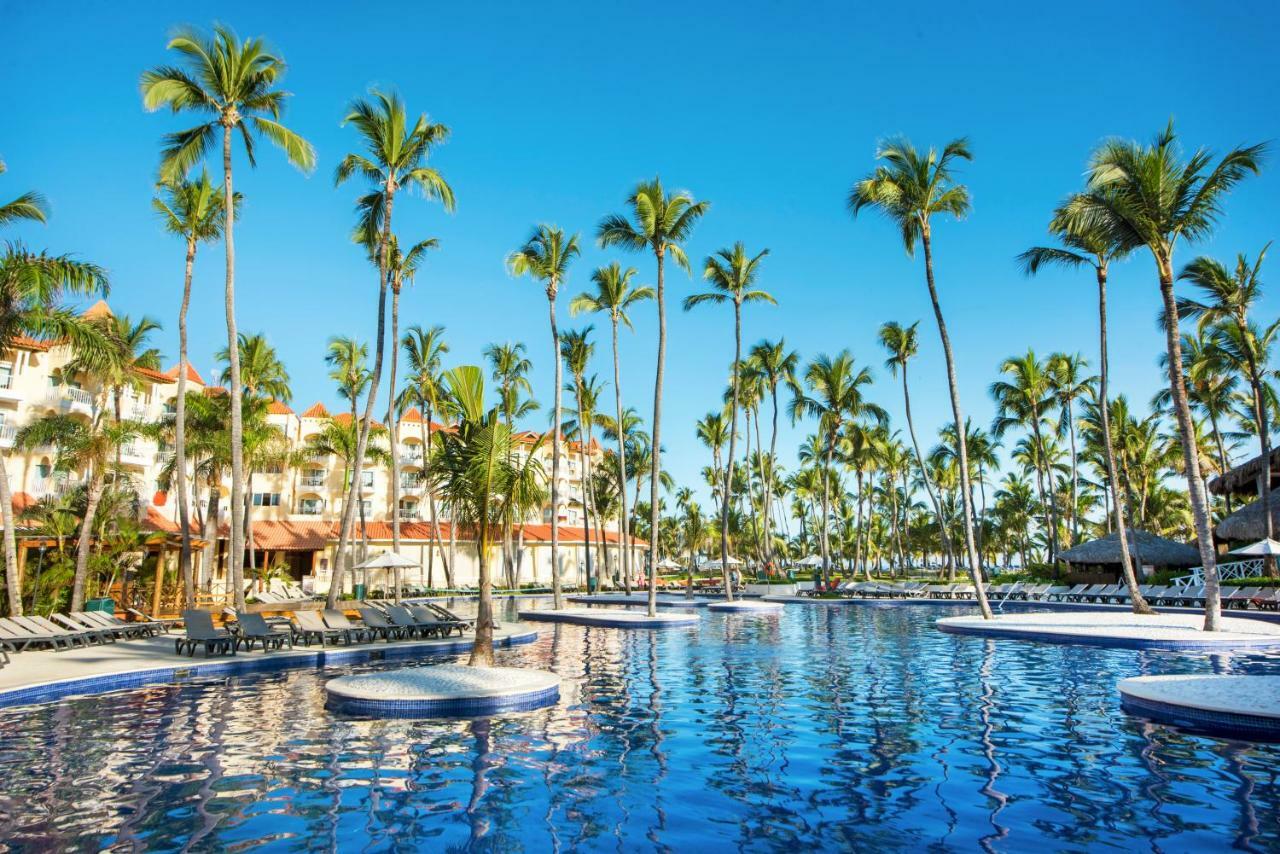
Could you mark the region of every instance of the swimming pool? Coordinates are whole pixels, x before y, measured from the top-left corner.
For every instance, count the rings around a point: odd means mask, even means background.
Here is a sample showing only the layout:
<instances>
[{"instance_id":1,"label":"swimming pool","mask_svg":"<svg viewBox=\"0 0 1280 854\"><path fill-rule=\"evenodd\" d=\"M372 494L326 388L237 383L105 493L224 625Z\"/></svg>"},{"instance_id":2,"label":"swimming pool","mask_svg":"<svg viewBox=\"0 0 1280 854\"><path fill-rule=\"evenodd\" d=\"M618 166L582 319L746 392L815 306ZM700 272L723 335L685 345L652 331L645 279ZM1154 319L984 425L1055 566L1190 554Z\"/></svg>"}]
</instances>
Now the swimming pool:
<instances>
[{"instance_id":1,"label":"swimming pool","mask_svg":"<svg viewBox=\"0 0 1280 854\"><path fill-rule=\"evenodd\" d=\"M654 632L544 625L536 643L498 651L499 664L552 668L562 677L562 700L551 709L484 720L368 720L335 715L325 708L323 682L335 674L403 666L403 662L216 678L0 711L0 846L30 849L132 847L165 850L265 846L274 849L690 850L935 849L1078 850L1097 845L1170 851L1243 847L1280 850L1280 745L1245 744L1188 734L1123 714L1114 685L1123 676L1178 672L1280 673L1276 654L1192 654L1023 643L947 635L933 629L936 608L886 605L833 608L790 605L777 617L704 614L698 627Z\"/></svg>"}]
</instances>

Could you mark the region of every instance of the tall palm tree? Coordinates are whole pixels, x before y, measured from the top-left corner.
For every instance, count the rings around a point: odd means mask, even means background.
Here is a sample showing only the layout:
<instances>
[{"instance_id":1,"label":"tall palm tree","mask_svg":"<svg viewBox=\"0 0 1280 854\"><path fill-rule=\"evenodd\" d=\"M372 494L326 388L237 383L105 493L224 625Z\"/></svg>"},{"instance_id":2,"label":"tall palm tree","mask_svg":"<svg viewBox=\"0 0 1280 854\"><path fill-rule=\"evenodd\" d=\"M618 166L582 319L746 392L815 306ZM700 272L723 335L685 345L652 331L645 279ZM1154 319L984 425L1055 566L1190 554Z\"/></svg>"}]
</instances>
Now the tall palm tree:
<instances>
[{"instance_id":1,"label":"tall palm tree","mask_svg":"<svg viewBox=\"0 0 1280 854\"><path fill-rule=\"evenodd\" d=\"M698 305L731 303L733 307L735 346L731 374L731 420L724 492L726 500L722 502L720 526L721 562L727 601L734 601L729 564L729 499L733 478L740 403L740 379L742 360L741 310L745 303L764 302L776 304L774 297L766 291L755 288L761 262L770 253L767 248L750 257L742 242L738 242L731 248L722 249L705 260L703 278L710 282L714 290L686 297L683 304L686 311Z\"/></svg>"},{"instance_id":2,"label":"tall palm tree","mask_svg":"<svg viewBox=\"0 0 1280 854\"><path fill-rule=\"evenodd\" d=\"M1093 269L1098 292L1099 332L1099 379L1097 395L1107 486L1111 494L1112 514L1121 553L1121 569L1129 592L1132 610L1137 614L1154 614L1141 593L1130 549L1124 512L1125 502L1120 483L1110 421L1108 337L1107 324L1107 284L1111 263L1126 258L1133 249L1128 242L1121 240L1102 223L1093 218L1077 215L1072 211L1082 206L1069 200L1056 210L1048 229L1061 245L1034 247L1020 254L1018 260L1025 274L1034 276L1044 267L1052 265L1075 269Z\"/></svg>"},{"instance_id":3,"label":"tall palm tree","mask_svg":"<svg viewBox=\"0 0 1280 854\"><path fill-rule=\"evenodd\" d=\"M400 392L399 405L403 411L415 406L421 411L420 432L424 448L423 467L423 479L428 485L427 493L431 527L435 548L428 551L428 587L433 586L434 553L441 548L435 491L430 488L434 431L431 426L433 416L442 408L444 396L441 380L443 355L449 351L449 345L444 339L445 328L439 325L425 329L419 325L412 325L406 332L401 342L407 362L408 373L404 389ZM453 587L451 564L442 551L442 561L447 587ZM456 534L451 525L451 542Z\"/></svg>"},{"instance_id":4,"label":"tall palm tree","mask_svg":"<svg viewBox=\"0 0 1280 854\"><path fill-rule=\"evenodd\" d=\"M573 392L577 413L576 430L582 464L582 473L581 477L584 513L585 562L587 586L589 591L593 589L591 584L593 565L590 545L591 535L592 498L590 487L591 471L589 448L589 431L590 419L587 412L586 372L594 352L594 344L589 340L593 327L589 325L581 330L569 330L561 335L561 356L570 374L570 380L564 388Z\"/></svg>"},{"instance_id":5,"label":"tall palm tree","mask_svg":"<svg viewBox=\"0 0 1280 854\"><path fill-rule=\"evenodd\" d=\"M881 326L879 333L879 341L889 354L884 364L894 376L901 374L905 416L917 464L920 470L924 487L939 521L943 547L950 556L955 554L946 526L941 524L943 516L935 487L921 453L915 429L911 410L907 372L909 361L918 354L918 321L905 327L896 322L889 322Z\"/></svg>"},{"instance_id":6,"label":"tall palm tree","mask_svg":"<svg viewBox=\"0 0 1280 854\"><path fill-rule=\"evenodd\" d=\"M1245 254L1238 254L1234 270L1229 272L1221 262L1204 256L1195 259L1179 274L1179 279L1190 282L1204 295L1205 302L1184 298L1178 300L1177 306L1180 318L1198 318L1202 330L1216 326L1229 327L1232 333L1218 337L1235 356L1251 389L1252 412L1263 458L1268 467L1271 453L1268 418L1264 392L1266 368L1265 351L1259 344L1264 337L1251 325L1249 316L1262 296L1261 267L1269 246L1268 242L1252 265ZM1270 478L1269 473L1258 481L1267 538L1274 538L1274 523L1272 514ZM1268 575L1276 576L1276 565L1273 556L1264 558Z\"/></svg>"},{"instance_id":7,"label":"tall palm tree","mask_svg":"<svg viewBox=\"0 0 1280 854\"><path fill-rule=\"evenodd\" d=\"M536 408L538 404L532 399L532 386L527 375L532 369L532 362L526 357L527 347L522 341L512 344L490 344L483 353L490 363L492 379L498 384L499 405L508 430L514 434L514 425L516 417L523 417ZM507 584L512 590L516 587L513 533L514 525L522 520L513 516L503 527L503 558Z\"/></svg>"},{"instance_id":8,"label":"tall palm tree","mask_svg":"<svg viewBox=\"0 0 1280 854\"><path fill-rule=\"evenodd\" d=\"M406 279L412 284L428 252L438 248L440 242L435 238L427 238L413 245L407 252L402 250L397 238L393 234L388 255L388 273L392 295L391 320L391 332L392 352L388 385L390 392L388 399L387 426L390 436L392 503L392 529L393 551L399 553L401 532L400 521L400 461L399 452L400 434L396 399L397 393L397 372L399 360L399 300Z\"/></svg>"},{"instance_id":9,"label":"tall palm tree","mask_svg":"<svg viewBox=\"0 0 1280 854\"><path fill-rule=\"evenodd\" d=\"M876 158L886 162L869 176L855 184L850 194L849 205L853 217L866 208L877 209L899 228L907 254L913 256L917 241L923 246L926 281L944 353L954 423L963 424L954 357L934 278L932 251L932 220L935 215L949 215L958 219L966 215L971 207L967 187L956 182L953 170L956 161L972 159L967 140L961 138L949 142L940 153L933 149L921 154L905 139L886 142L879 147ZM959 431L959 445L962 511L967 556L979 606L985 619L992 617L985 591L974 531L974 518L968 479L968 455L964 433Z\"/></svg>"},{"instance_id":10,"label":"tall palm tree","mask_svg":"<svg viewBox=\"0 0 1280 854\"><path fill-rule=\"evenodd\" d=\"M765 563L771 567L773 563L774 547L771 529L773 520L772 503L775 484L778 480L775 470L776 462L779 408L778 403L778 385L795 385L799 357L795 350L787 351L784 338L774 342L763 339L753 347L748 358L754 370L762 379L769 392L772 404L771 437L766 470L762 472L764 484L762 505L765 511L763 515L763 531Z\"/></svg>"},{"instance_id":11,"label":"tall palm tree","mask_svg":"<svg viewBox=\"0 0 1280 854\"><path fill-rule=\"evenodd\" d=\"M634 331L628 310L645 300L652 299L655 293L652 287L632 284L637 272L632 266L625 269L616 261L605 267L596 268L591 277L596 289L595 293L584 292L572 298L569 307L571 317L583 312L608 313L611 322L616 424L624 425L624 416L620 376L619 323ZM618 447L619 496L621 521L620 532L621 561L625 592L629 596L631 592L631 553L626 479L627 475L626 438L625 430L620 429L615 433Z\"/></svg>"},{"instance_id":12,"label":"tall palm tree","mask_svg":"<svg viewBox=\"0 0 1280 854\"><path fill-rule=\"evenodd\" d=\"M887 424L887 412L865 398L865 387L872 383L872 376L868 368L856 368L852 355L846 349L833 358L822 353L809 363L804 372L804 381L807 388L795 387L789 411L794 422L805 415L817 418L820 433L823 437L822 452L824 456L823 470L822 516L820 535L823 565L822 570L824 588L830 585L830 546L828 533L831 496L831 474L839 433L846 423L869 417L879 424Z\"/></svg>"},{"instance_id":13,"label":"tall palm tree","mask_svg":"<svg viewBox=\"0 0 1280 854\"><path fill-rule=\"evenodd\" d=\"M1077 512L1079 501L1078 451L1077 446L1075 408L1075 401L1086 397L1092 392L1092 379L1084 374L1088 364L1081 355L1058 352L1047 357L1046 364L1051 394L1059 411L1058 427L1060 436L1065 432L1069 435L1071 463L1071 516L1070 545L1074 546L1079 539L1079 517Z\"/></svg>"},{"instance_id":14,"label":"tall palm tree","mask_svg":"<svg viewBox=\"0 0 1280 854\"><path fill-rule=\"evenodd\" d=\"M1049 545L1048 561L1056 563L1058 547L1058 518L1052 478L1043 466L1045 443L1042 433L1046 409L1053 403L1051 381L1047 368L1030 348L1024 356L1007 358L1001 363L1000 372L1010 378L991 383L990 392L996 403L996 415L992 427L994 434L1001 438L1013 426L1023 426L1031 435L1035 450L1037 487L1045 517L1043 522Z\"/></svg>"},{"instance_id":15,"label":"tall palm tree","mask_svg":"<svg viewBox=\"0 0 1280 854\"><path fill-rule=\"evenodd\" d=\"M339 394L349 405L349 414L353 424L359 424L358 409L360 396L371 386L372 373L368 367L368 345L349 337L335 335L327 343L325 361L330 367L328 377L337 384ZM355 503L359 506L362 537L367 538L363 501L359 500L361 486L357 484L357 476L352 476L343 482L344 496L343 500L344 514L349 505ZM339 550L335 559L331 588L336 581L340 592L344 577L343 552L347 542L340 539Z\"/></svg>"},{"instance_id":16,"label":"tall palm tree","mask_svg":"<svg viewBox=\"0 0 1280 854\"><path fill-rule=\"evenodd\" d=\"M183 289L178 318L179 342L174 443L175 449L174 487L176 491L181 540L180 553L180 571L184 588L184 606L190 608L194 602L195 586L192 561L189 491L187 482L186 397L189 366L187 318L190 302L194 265L199 244L212 242L221 238L224 221L223 207L225 200L222 190L214 186L206 169L202 169L199 179L162 182L152 204L166 232L183 240L185 245ZM241 203L238 195L234 204Z\"/></svg>"},{"instance_id":17,"label":"tall palm tree","mask_svg":"<svg viewBox=\"0 0 1280 854\"><path fill-rule=\"evenodd\" d=\"M1172 401L1182 445L1185 472L1205 580L1205 631L1220 629L1221 604L1208 503L1200 473L1194 427L1181 370L1180 336L1174 284L1174 250L1180 238L1192 243L1211 235L1228 192L1250 173L1257 173L1265 150L1263 145L1234 148L1212 166L1213 155L1206 149L1198 149L1189 159L1183 160L1171 122L1148 147L1132 141L1110 140L1103 143L1090 157L1088 190L1069 201L1069 212L1097 221L1120 245L1148 248L1156 264L1162 301Z\"/></svg>"},{"instance_id":18,"label":"tall palm tree","mask_svg":"<svg viewBox=\"0 0 1280 854\"><path fill-rule=\"evenodd\" d=\"M231 355L230 412L231 472L231 570L237 587L238 607L242 607L244 545L242 532L244 487L241 388L235 310L235 257L234 226L236 209L232 166L233 134L239 130L250 167L255 165L255 136L265 137L284 152L288 162L307 173L315 167L315 151L309 142L279 122L288 93L276 88L286 68L283 59L271 52L260 38L241 40L229 27L216 26L211 34L184 27L169 42L167 48L177 52L186 67L162 66L143 72L140 85L144 107L152 111L168 106L174 113L194 112L207 120L191 128L165 135L159 176L166 182L180 181L213 146L220 130L222 139L223 197L234 201L223 205L222 233L226 265L224 295L228 346Z\"/></svg>"},{"instance_id":19,"label":"tall palm tree","mask_svg":"<svg viewBox=\"0 0 1280 854\"><path fill-rule=\"evenodd\" d=\"M563 608L560 575L559 552L560 469L561 447L560 427L562 404L562 379L561 345L556 316L556 297L572 260L580 254L579 238L577 234L567 237L561 229L544 224L537 227L523 246L508 256L507 266L512 276L528 275L543 284L547 296L554 365L554 399L552 417L552 468L550 493L551 503L551 570L554 608Z\"/></svg>"},{"instance_id":20,"label":"tall palm tree","mask_svg":"<svg viewBox=\"0 0 1280 854\"><path fill-rule=\"evenodd\" d=\"M454 209L454 191L436 169L426 165L432 149L446 140L450 130L444 125L431 122L421 113L411 127L402 98L372 89L369 99L354 99L343 122L354 126L366 153L348 153L335 169L335 185L341 185L357 173L370 183L370 189L357 203L359 218L355 239L371 249L377 233L378 294L375 354L363 415L352 480L354 497L362 475L364 450L373 421L385 350L386 294L390 283L393 212L396 196L401 189L417 190L426 198L441 201L447 212ZM339 535L338 561L346 561L348 572L353 564L345 546L350 541L355 518L351 500L344 503ZM342 574L337 574L328 596L330 607L335 607L342 587Z\"/></svg>"},{"instance_id":21,"label":"tall palm tree","mask_svg":"<svg viewBox=\"0 0 1280 854\"><path fill-rule=\"evenodd\" d=\"M652 181L640 183L626 200L632 219L616 214L608 216L597 226L597 238L601 247L619 246L637 252L649 250L654 254L656 263L656 296L658 312L658 340L654 392L654 409L651 440L652 464L650 479L650 527L653 537L650 543L648 562L649 580L648 615L656 616L656 605L658 548L657 537L660 510L659 491L661 468L661 416L666 347L665 284L665 260L668 255L687 273L691 269L682 245L709 207L709 202L697 202L687 192L668 194L658 177Z\"/></svg>"}]
</instances>

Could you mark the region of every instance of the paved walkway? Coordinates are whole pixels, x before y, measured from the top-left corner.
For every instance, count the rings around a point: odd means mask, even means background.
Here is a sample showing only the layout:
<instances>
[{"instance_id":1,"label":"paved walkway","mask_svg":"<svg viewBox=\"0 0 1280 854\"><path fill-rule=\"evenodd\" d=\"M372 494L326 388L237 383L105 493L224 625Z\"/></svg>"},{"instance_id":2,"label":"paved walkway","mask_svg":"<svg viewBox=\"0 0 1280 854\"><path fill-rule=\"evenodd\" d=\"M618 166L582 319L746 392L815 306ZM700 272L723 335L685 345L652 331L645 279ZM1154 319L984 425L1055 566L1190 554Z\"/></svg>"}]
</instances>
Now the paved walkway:
<instances>
[{"instance_id":1,"label":"paved walkway","mask_svg":"<svg viewBox=\"0 0 1280 854\"><path fill-rule=\"evenodd\" d=\"M701 616L697 613L663 613L650 618L647 613L633 610L594 608L566 608L560 610L546 609L519 611L520 620L544 622L557 622L577 625L619 628L661 628L696 624Z\"/></svg>"},{"instance_id":2,"label":"paved walkway","mask_svg":"<svg viewBox=\"0 0 1280 854\"><path fill-rule=\"evenodd\" d=\"M42 702L74 694L95 693L147 684L259 670L325 666L379 658L405 658L433 654L461 653L471 648L473 635L451 638L339 645L286 648L269 652L241 650L237 655L205 658L198 651L195 657L174 654L174 640L181 635L177 630L172 634L60 651L32 650L10 655L10 662L0 670L0 706ZM533 627L519 623L505 623L495 631L495 644L502 645L531 641L538 634Z\"/></svg>"},{"instance_id":3,"label":"paved walkway","mask_svg":"<svg viewBox=\"0 0 1280 854\"><path fill-rule=\"evenodd\" d=\"M1220 632L1202 631L1203 616L1199 614L1177 614L1135 615L1130 612L1117 613L1075 612L1065 613L1002 614L989 621L979 616L946 617L936 621L937 628L947 632L1039 641L1077 643L1138 648L1210 648L1214 649L1280 647L1280 625L1255 619L1223 617Z\"/></svg>"},{"instance_id":4,"label":"paved walkway","mask_svg":"<svg viewBox=\"0 0 1280 854\"><path fill-rule=\"evenodd\" d=\"M564 597L569 601L582 604L611 605L635 605L648 606L648 593L634 593L630 595L623 593L603 593L601 594L575 594ZM704 607L716 600L698 596L688 597L681 594L659 593L656 598L657 607Z\"/></svg>"}]
</instances>

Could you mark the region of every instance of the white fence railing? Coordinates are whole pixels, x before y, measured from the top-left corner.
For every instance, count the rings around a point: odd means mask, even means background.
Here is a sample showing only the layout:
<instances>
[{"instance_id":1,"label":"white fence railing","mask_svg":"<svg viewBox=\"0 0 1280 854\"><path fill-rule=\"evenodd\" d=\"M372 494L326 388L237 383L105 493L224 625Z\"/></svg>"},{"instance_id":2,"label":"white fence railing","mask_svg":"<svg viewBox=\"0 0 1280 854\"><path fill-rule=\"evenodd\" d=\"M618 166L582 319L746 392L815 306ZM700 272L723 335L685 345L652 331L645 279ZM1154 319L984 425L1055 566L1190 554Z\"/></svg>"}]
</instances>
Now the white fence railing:
<instances>
[{"instance_id":1,"label":"white fence railing","mask_svg":"<svg viewBox=\"0 0 1280 854\"><path fill-rule=\"evenodd\" d=\"M1217 564L1218 578L1223 581L1261 576L1264 571L1264 558L1255 558ZM1196 567L1191 570L1189 575L1173 579L1173 583L1178 586L1189 586L1200 585L1204 584L1203 567Z\"/></svg>"}]
</instances>

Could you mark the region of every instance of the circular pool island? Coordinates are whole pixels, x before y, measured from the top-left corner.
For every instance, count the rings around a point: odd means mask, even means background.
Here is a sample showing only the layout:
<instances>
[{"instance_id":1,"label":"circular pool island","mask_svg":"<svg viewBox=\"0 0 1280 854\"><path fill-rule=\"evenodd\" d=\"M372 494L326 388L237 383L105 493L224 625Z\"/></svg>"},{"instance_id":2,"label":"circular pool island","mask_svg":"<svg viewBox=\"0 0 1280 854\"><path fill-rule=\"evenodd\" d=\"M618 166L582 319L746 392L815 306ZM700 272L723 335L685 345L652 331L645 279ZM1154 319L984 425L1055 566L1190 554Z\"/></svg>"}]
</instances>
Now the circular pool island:
<instances>
[{"instance_id":1,"label":"circular pool island","mask_svg":"<svg viewBox=\"0 0 1280 854\"><path fill-rule=\"evenodd\" d=\"M713 602L706 607L710 611L767 614L775 614L783 610L784 604L780 602L757 600L737 599L731 602L727 601Z\"/></svg>"},{"instance_id":2,"label":"circular pool island","mask_svg":"<svg viewBox=\"0 0 1280 854\"><path fill-rule=\"evenodd\" d=\"M478 716L535 709L555 703L559 697L560 677L547 671L505 667L474 667L458 664L443 664L339 677L325 684L328 705L338 711L382 717L445 717Z\"/></svg>"},{"instance_id":3,"label":"circular pool island","mask_svg":"<svg viewBox=\"0 0 1280 854\"><path fill-rule=\"evenodd\" d=\"M1222 617L1220 631L1206 632L1202 630L1203 618L1201 614L1174 614L1136 615L1130 612L1057 612L1048 613L999 614L988 620L976 615L943 618L936 621L937 629L950 633L1045 642L1084 644L1131 648L1226 650L1233 649L1280 648L1280 624L1260 620Z\"/></svg>"},{"instance_id":4,"label":"circular pool island","mask_svg":"<svg viewBox=\"0 0 1280 854\"><path fill-rule=\"evenodd\" d=\"M1124 709L1128 712L1185 728L1238 737L1280 739L1280 675L1195 675L1132 676L1118 683Z\"/></svg>"},{"instance_id":5,"label":"circular pool island","mask_svg":"<svg viewBox=\"0 0 1280 854\"><path fill-rule=\"evenodd\" d=\"M646 629L691 626L699 622L699 613L676 613L668 612L650 616L645 611L597 608L564 608L551 609L521 610L518 614L520 620L528 622L556 622L584 626L630 629Z\"/></svg>"}]
</instances>

